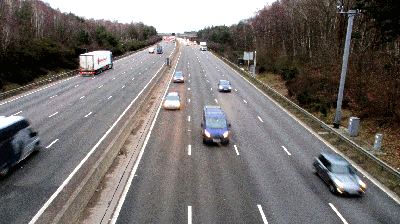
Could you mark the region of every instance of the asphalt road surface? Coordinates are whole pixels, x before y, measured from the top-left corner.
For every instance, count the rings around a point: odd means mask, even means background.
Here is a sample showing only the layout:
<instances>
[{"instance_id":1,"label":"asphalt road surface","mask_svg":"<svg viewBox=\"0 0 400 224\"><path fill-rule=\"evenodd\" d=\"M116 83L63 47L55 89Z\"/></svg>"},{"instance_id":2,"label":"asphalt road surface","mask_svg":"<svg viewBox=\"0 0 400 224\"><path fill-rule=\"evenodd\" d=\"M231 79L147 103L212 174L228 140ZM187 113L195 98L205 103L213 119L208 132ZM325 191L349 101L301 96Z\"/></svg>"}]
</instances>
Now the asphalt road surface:
<instances>
[{"instance_id":1,"label":"asphalt road surface","mask_svg":"<svg viewBox=\"0 0 400 224\"><path fill-rule=\"evenodd\" d=\"M8 116L13 115L23 116L29 119L34 129L38 131L41 138L41 148L40 152L27 158L24 162L14 167L8 177L0 181L0 223L29 223L50 197L61 185L127 107L163 65L175 46L174 44L163 42L164 54L150 54L145 50L114 62L114 68L93 77L76 76L8 99L0 103L0 115Z\"/></svg>"},{"instance_id":2,"label":"asphalt road surface","mask_svg":"<svg viewBox=\"0 0 400 224\"><path fill-rule=\"evenodd\" d=\"M327 187L313 172L312 164L313 158L323 151L332 151L320 139L221 61L208 51L199 51L198 46L181 46L182 52L176 70L183 71L186 76L186 83L171 83L168 92L175 91L180 93L183 103L183 109L174 111L161 109L127 194L121 200L122 208L114 215L113 222L120 223L400 223L400 205L360 173L359 174L368 187L367 192L363 197L343 197L332 195ZM200 126L202 119L202 110L205 105L220 105L225 112L229 121L232 125L229 145L203 145ZM231 93L220 93L217 89L217 82L222 79L230 80L233 88Z\"/></svg>"}]
</instances>

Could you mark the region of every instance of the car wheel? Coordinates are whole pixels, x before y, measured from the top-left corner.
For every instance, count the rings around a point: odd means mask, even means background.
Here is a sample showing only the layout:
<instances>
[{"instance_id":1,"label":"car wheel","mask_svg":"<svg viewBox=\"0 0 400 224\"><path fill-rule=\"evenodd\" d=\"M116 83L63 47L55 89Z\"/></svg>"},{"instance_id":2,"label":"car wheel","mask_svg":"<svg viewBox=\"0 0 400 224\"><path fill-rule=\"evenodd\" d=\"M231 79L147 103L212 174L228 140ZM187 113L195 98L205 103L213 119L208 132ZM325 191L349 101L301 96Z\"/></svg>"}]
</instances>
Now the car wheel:
<instances>
[{"instance_id":1,"label":"car wheel","mask_svg":"<svg viewBox=\"0 0 400 224\"><path fill-rule=\"evenodd\" d=\"M39 143L35 145L34 152L38 153L40 151L40 147Z\"/></svg>"},{"instance_id":2,"label":"car wheel","mask_svg":"<svg viewBox=\"0 0 400 224\"><path fill-rule=\"evenodd\" d=\"M332 194L336 194L336 190L334 185L332 184L329 185L329 190L330 190Z\"/></svg>"}]
</instances>

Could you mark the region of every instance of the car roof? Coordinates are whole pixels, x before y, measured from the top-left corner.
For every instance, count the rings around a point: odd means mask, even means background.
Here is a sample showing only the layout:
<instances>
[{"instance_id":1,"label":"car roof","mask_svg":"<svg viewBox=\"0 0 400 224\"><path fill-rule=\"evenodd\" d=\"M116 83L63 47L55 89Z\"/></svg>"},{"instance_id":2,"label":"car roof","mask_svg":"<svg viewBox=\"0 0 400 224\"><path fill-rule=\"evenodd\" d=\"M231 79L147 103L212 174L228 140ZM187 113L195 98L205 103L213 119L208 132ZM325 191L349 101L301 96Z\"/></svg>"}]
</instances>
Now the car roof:
<instances>
[{"instance_id":1,"label":"car roof","mask_svg":"<svg viewBox=\"0 0 400 224\"><path fill-rule=\"evenodd\" d=\"M220 106L205 106L204 108L204 112L207 117L211 116L214 117L221 117L221 116L225 117L225 113L223 111Z\"/></svg>"},{"instance_id":2,"label":"car roof","mask_svg":"<svg viewBox=\"0 0 400 224\"><path fill-rule=\"evenodd\" d=\"M176 71L175 74L183 74L183 72L181 71Z\"/></svg>"},{"instance_id":3,"label":"car roof","mask_svg":"<svg viewBox=\"0 0 400 224\"><path fill-rule=\"evenodd\" d=\"M219 82L230 82L227 80L219 80Z\"/></svg>"},{"instance_id":4,"label":"car roof","mask_svg":"<svg viewBox=\"0 0 400 224\"><path fill-rule=\"evenodd\" d=\"M322 155L330 162L334 164L349 164L349 162L341 156L339 154L335 153L328 152L324 152L320 154Z\"/></svg>"},{"instance_id":5,"label":"car roof","mask_svg":"<svg viewBox=\"0 0 400 224\"><path fill-rule=\"evenodd\" d=\"M24 120L24 117L20 116L10 116L8 117L4 116L0 116L0 129L3 128L10 126L10 125L22 120Z\"/></svg>"}]
</instances>

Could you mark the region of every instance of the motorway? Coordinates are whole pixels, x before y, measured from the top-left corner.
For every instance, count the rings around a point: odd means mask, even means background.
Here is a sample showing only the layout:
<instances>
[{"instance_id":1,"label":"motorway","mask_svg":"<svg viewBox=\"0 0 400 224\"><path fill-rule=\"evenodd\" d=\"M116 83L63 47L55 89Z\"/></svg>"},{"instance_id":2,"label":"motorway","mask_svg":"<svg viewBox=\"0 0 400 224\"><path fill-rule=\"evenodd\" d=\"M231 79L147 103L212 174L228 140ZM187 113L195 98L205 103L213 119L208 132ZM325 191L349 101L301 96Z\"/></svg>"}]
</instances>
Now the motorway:
<instances>
[{"instance_id":1,"label":"motorway","mask_svg":"<svg viewBox=\"0 0 400 224\"><path fill-rule=\"evenodd\" d=\"M0 102L0 114L5 116L16 115L23 116L29 119L34 129L38 131L41 138L41 148L40 152L29 157L23 162L12 169L8 177L0 181L0 223L29 223L50 198L65 181L78 165L103 137L121 115L128 106L141 92L163 65L168 57L175 48L175 44L163 42L164 54L150 54L145 50L121 59L114 62L114 68L93 77L83 77L78 75L43 87ZM97 151L102 150L100 146Z\"/></svg>"},{"instance_id":2,"label":"motorway","mask_svg":"<svg viewBox=\"0 0 400 224\"><path fill-rule=\"evenodd\" d=\"M199 51L197 46L181 46L181 55L175 70L183 71L187 78L185 83L170 83L168 91L179 91L183 102L183 109L175 111L160 110L136 170L131 180L127 193L121 197L119 206L112 219L111 223L400 223L400 205L361 173L358 174L368 186L366 193L362 198L333 196L327 187L313 172L312 161L320 152L332 150L317 136L220 60L208 51ZM202 110L205 105L220 105L225 112L229 121L232 125L230 142L228 146L203 144L200 127L202 120ZM232 93L221 93L216 89L219 79L226 79L231 81L233 88Z\"/></svg>"},{"instance_id":3,"label":"motorway","mask_svg":"<svg viewBox=\"0 0 400 224\"><path fill-rule=\"evenodd\" d=\"M319 138L220 60L208 51L199 51L198 46L181 46L181 53L176 69L186 74L186 83L170 83L168 91L178 91L183 101L183 109L175 111L160 110L148 140L127 194L121 197L120 204L111 221L118 223L400 223L400 205L360 173L359 174L368 187L364 197L339 197L331 194L328 188L313 172L312 161L320 152L332 150ZM146 50L114 62L114 68L92 78L76 76L0 103L0 115L20 115L28 118L41 137L42 150L14 168L10 176L0 182L0 223L28 223L40 210L103 136L162 66L174 48L173 43L164 43L164 55L151 55ZM200 127L202 119L202 110L205 105L221 105L232 125L229 145L203 145ZM219 93L216 84L221 79L229 79L234 89L231 93Z\"/></svg>"}]
</instances>

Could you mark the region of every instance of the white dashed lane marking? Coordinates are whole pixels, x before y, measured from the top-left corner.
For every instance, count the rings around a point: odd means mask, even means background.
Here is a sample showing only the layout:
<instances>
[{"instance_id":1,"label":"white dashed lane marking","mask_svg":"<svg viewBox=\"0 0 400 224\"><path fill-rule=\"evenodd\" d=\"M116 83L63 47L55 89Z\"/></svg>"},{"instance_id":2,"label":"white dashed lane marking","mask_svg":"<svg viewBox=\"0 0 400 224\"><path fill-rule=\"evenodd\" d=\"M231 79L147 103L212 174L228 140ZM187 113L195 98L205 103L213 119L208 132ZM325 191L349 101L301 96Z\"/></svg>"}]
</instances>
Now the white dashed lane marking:
<instances>
[{"instance_id":1,"label":"white dashed lane marking","mask_svg":"<svg viewBox=\"0 0 400 224\"><path fill-rule=\"evenodd\" d=\"M54 116L60 112L55 112L55 113L49 116L49 118L53 117Z\"/></svg>"},{"instance_id":2,"label":"white dashed lane marking","mask_svg":"<svg viewBox=\"0 0 400 224\"><path fill-rule=\"evenodd\" d=\"M59 139L57 139L55 140L46 147L46 148L50 148L53 144L57 142Z\"/></svg>"},{"instance_id":3,"label":"white dashed lane marking","mask_svg":"<svg viewBox=\"0 0 400 224\"><path fill-rule=\"evenodd\" d=\"M286 146L282 146L282 147L286 152L289 156L290 155L292 154L284 147Z\"/></svg>"}]
</instances>

